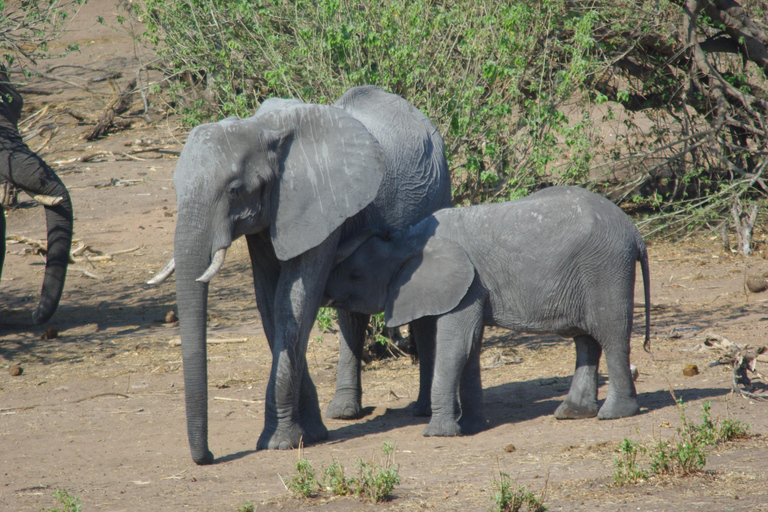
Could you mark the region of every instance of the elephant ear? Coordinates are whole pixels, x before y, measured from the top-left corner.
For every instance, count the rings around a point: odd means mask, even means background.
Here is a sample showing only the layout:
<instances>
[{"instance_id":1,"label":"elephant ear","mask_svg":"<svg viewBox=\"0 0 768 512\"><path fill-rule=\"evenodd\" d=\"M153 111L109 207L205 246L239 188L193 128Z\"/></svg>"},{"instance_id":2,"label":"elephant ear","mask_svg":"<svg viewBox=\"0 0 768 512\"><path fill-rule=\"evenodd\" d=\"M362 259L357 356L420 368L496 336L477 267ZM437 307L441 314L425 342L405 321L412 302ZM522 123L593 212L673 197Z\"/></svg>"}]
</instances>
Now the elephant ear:
<instances>
[{"instance_id":1,"label":"elephant ear","mask_svg":"<svg viewBox=\"0 0 768 512\"><path fill-rule=\"evenodd\" d=\"M454 309L461 301L474 280L475 270L469 257L462 247L454 241L437 237L430 237L425 245L407 258L389 285L385 313L385 322L388 327L400 326L425 316L441 315Z\"/></svg>"},{"instance_id":2,"label":"elephant ear","mask_svg":"<svg viewBox=\"0 0 768 512\"><path fill-rule=\"evenodd\" d=\"M319 245L346 220L362 210L375 199L385 171L385 156L377 141L361 123L338 108L320 105L294 103L259 116L259 120L265 124L265 134L276 149L280 176L272 192L272 213L271 236L276 255L281 260L291 259Z\"/></svg>"}]
</instances>

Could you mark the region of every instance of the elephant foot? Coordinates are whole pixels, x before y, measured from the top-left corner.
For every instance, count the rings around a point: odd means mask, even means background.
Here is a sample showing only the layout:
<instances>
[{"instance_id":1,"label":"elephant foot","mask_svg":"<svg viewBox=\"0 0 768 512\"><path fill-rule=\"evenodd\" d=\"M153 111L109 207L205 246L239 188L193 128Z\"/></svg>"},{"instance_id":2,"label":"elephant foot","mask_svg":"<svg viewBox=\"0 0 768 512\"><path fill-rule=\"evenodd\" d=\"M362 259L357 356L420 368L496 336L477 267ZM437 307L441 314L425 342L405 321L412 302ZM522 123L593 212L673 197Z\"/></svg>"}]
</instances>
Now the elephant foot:
<instances>
[{"instance_id":1,"label":"elephant foot","mask_svg":"<svg viewBox=\"0 0 768 512\"><path fill-rule=\"evenodd\" d=\"M585 404L578 404L571 402L567 399L557 408L554 414L557 419L582 419L595 417L598 413L598 408L596 402Z\"/></svg>"},{"instance_id":2,"label":"elephant foot","mask_svg":"<svg viewBox=\"0 0 768 512\"><path fill-rule=\"evenodd\" d=\"M412 404L411 411L411 415L418 417L429 417L432 413L431 408L431 404L429 400L418 400Z\"/></svg>"},{"instance_id":3,"label":"elephant foot","mask_svg":"<svg viewBox=\"0 0 768 512\"><path fill-rule=\"evenodd\" d=\"M487 428L487 422L483 416L474 415L466 418L462 415L458 422L462 435L473 435L479 433Z\"/></svg>"},{"instance_id":4,"label":"elephant foot","mask_svg":"<svg viewBox=\"0 0 768 512\"><path fill-rule=\"evenodd\" d=\"M295 423L289 427L283 428L269 429L265 428L260 437L257 443L256 450L285 450L299 447L300 443L309 444L326 439L329 435L324 425L321 423L309 429L305 429Z\"/></svg>"},{"instance_id":5,"label":"elephant foot","mask_svg":"<svg viewBox=\"0 0 768 512\"><path fill-rule=\"evenodd\" d=\"M214 463L214 456L210 450L206 450L204 454L197 456L193 454L193 461L198 465L208 465Z\"/></svg>"},{"instance_id":6,"label":"elephant foot","mask_svg":"<svg viewBox=\"0 0 768 512\"><path fill-rule=\"evenodd\" d=\"M326 409L326 417L330 419L339 419L350 420L359 419L362 415L362 407L360 399L337 393Z\"/></svg>"},{"instance_id":7,"label":"elephant foot","mask_svg":"<svg viewBox=\"0 0 768 512\"><path fill-rule=\"evenodd\" d=\"M434 436L447 437L458 436L462 436L462 430L457 421L451 418L443 420L437 419L433 416L432 421L424 428L423 435L427 437Z\"/></svg>"},{"instance_id":8,"label":"elephant foot","mask_svg":"<svg viewBox=\"0 0 768 512\"><path fill-rule=\"evenodd\" d=\"M598 419L615 419L632 416L639 412L639 405L635 397L614 398L615 395L610 395L610 393L597 415Z\"/></svg>"},{"instance_id":9,"label":"elephant foot","mask_svg":"<svg viewBox=\"0 0 768 512\"><path fill-rule=\"evenodd\" d=\"M321 413L318 402L314 403L300 409L300 416L299 421L301 429L303 432L303 442L307 444L327 439L328 435L328 431L323 422Z\"/></svg>"}]
</instances>

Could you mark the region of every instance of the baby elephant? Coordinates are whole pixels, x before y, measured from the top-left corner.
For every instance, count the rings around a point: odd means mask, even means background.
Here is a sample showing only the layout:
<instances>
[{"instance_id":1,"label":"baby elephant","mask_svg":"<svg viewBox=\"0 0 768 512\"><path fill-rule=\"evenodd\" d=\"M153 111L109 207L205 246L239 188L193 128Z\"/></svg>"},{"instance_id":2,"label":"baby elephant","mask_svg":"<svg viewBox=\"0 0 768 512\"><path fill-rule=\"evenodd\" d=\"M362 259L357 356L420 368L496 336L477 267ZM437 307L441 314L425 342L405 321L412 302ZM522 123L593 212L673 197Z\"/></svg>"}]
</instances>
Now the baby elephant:
<instances>
[{"instance_id":1,"label":"baby elephant","mask_svg":"<svg viewBox=\"0 0 768 512\"><path fill-rule=\"evenodd\" d=\"M514 202L440 210L417 224L386 237L372 236L355 247L340 248L340 253L352 254L334 268L325 291L334 305L362 313L373 314L384 311L387 326L399 326L425 316L437 316L437 341L431 396L432 418L423 435L448 436L475 433L485 428L479 358L484 324L530 333L554 333L575 339L576 367L569 394L554 414L558 419L594 417L609 419L630 416L638 412L637 394L630 370L630 340L633 318L636 261L640 261L645 293L646 330L644 348L649 351L649 273L646 247L635 225L621 209L605 198L578 187L551 187ZM597 410L598 362L604 350L609 374L609 392L603 405Z\"/></svg>"}]
</instances>

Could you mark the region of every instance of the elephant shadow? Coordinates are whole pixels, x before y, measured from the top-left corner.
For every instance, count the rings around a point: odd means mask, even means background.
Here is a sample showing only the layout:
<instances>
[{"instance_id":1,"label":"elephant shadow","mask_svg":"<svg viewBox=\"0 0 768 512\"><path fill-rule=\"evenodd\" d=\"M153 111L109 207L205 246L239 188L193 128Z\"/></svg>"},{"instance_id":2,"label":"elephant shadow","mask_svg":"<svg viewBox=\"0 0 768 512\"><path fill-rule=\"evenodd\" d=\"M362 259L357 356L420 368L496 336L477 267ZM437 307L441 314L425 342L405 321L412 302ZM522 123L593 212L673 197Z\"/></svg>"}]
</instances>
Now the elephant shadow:
<instances>
[{"instance_id":1,"label":"elephant shadow","mask_svg":"<svg viewBox=\"0 0 768 512\"><path fill-rule=\"evenodd\" d=\"M484 389L484 401L489 430L505 424L512 424L552 415L567 395L572 377L552 377L505 383ZM666 408L676 406L677 400L681 399L686 402L719 397L732 393L729 387L721 388L694 388L669 390L665 389L637 393L641 409L638 415L642 415ZM607 375L600 375L598 385L603 387L608 385ZM598 405L602 405L602 398Z\"/></svg>"}]
</instances>

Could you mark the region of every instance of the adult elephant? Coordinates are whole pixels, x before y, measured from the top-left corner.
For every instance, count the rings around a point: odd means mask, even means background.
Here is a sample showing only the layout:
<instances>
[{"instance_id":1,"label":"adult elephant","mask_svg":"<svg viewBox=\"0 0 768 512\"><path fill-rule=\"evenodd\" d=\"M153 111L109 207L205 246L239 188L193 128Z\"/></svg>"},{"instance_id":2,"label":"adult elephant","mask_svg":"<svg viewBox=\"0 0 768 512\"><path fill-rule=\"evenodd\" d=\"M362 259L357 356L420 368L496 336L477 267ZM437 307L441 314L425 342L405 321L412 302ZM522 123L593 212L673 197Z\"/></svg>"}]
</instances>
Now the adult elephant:
<instances>
[{"instance_id":1,"label":"adult elephant","mask_svg":"<svg viewBox=\"0 0 768 512\"><path fill-rule=\"evenodd\" d=\"M208 282L222 266L226 250L241 234L247 238L257 303L273 358L266 398L264 429L257 443L257 449L285 449L328 437L321 418L316 391L306 367L306 347L339 242L367 233L400 229L450 204L450 182L441 135L427 117L402 98L373 86L351 88L332 106L304 104L295 100L267 100L255 115L246 119L231 118L198 126L191 132L177 164L174 180L177 192L178 214L174 253L177 298L181 332L188 434L193 460L200 465L214 461L208 446L207 417L206 321ZM356 416L360 410L360 355L368 316L339 310L341 347L336 395L328 411L332 417ZM433 336L433 321L417 325L417 340Z\"/></svg>"},{"instance_id":2,"label":"adult elephant","mask_svg":"<svg viewBox=\"0 0 768 512\"><path fill-rule=\"evenodd\" d=\"M70 253L73 225L73 211L68 191L59 178L45 162L25 144L18 131L18 123L22 110L23 102L21 96L10 81L4 68L0 65L0 181L9 182L31 195L45 206L47 229L47 254L44 278L39 302L33 314L33 323L40 324L47 322L56 310L63 290ZM0 215L0 234L2 238L2 247L0 253L0 274L4 263L6 222L4 215Z\"/></svg>"}]
</instances>

